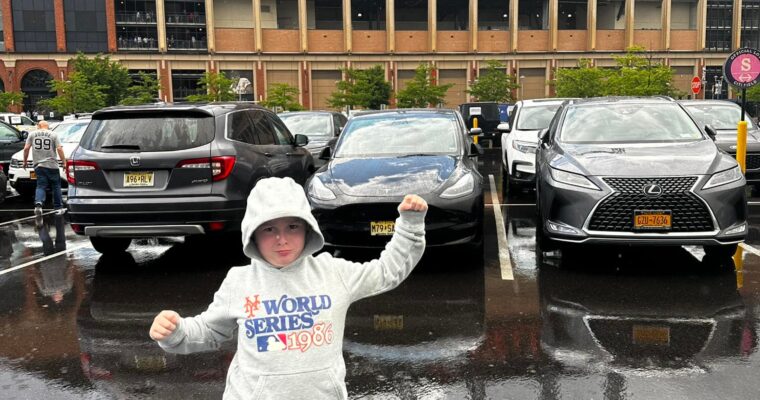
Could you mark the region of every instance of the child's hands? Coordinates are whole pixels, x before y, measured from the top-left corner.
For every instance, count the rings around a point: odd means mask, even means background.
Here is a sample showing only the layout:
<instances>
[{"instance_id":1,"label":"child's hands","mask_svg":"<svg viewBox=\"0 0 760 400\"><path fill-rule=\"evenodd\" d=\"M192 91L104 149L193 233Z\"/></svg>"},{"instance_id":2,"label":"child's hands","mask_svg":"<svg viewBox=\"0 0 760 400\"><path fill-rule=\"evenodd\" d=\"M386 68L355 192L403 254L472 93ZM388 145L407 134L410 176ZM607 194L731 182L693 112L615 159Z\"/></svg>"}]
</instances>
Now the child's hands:
<instances>
[{"instance_id":1,"label":"child's hands","mask_svg":"<svg viewBox=\"0 0 760 400\"><path fill-rule=\"evenodd\" d=\"M163 310L155 317L149 333L150 337L154 340L162 340L169 336L176 328L180 318L179 314L170 310Z\"/></svg>"},{"instance_id":2,"label":"child's hands","mask_svg":"<svg viewBox=\"0 0 760 400\"><path fill-rule=\"evenodd\" d=\"M407 211L413 211L422 212L428 210L428 205L424 199L417 195L406 195L398 207L398 212Z\"/></svg>"}]
</instances>

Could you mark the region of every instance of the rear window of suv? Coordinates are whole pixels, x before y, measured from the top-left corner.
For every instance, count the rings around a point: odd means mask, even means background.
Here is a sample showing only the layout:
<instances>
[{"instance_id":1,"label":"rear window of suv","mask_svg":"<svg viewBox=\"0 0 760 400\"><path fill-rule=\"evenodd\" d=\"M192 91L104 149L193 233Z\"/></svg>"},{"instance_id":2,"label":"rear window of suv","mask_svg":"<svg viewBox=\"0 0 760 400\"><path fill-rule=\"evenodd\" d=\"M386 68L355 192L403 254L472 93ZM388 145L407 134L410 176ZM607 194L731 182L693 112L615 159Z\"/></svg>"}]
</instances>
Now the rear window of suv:
<instances>
[{"instance_id":1,"label":"rear window of suv","mask_svg":"<svg viewBox=\"0 0 760 400\"><path fill-rule=\"evenodd\" d=\"M214 117L203 114L191 113L158 113L154 115L136 114L106 114L97 119L93 119L83 137L80 146L88 150L106 152L131 152L136 151L147 152L174 151L197 147L210 143L214 137Z\"/></svg>"}]
</instances>

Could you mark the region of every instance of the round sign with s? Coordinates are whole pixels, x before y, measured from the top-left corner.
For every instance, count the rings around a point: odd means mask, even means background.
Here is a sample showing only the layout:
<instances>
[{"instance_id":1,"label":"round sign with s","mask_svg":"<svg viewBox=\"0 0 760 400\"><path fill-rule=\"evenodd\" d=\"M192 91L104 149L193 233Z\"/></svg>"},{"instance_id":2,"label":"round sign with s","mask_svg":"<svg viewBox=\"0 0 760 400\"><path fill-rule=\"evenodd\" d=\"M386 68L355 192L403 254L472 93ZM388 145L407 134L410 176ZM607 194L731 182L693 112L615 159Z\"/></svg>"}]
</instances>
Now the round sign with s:
<instances>
[{"instance_id":1,"label":"round sign with s","mask_svg":"<svg viewBox=\"0 0 760 400\"><path fill-rule=\"evenodd\" d=\"M740 89L746 89L755 85L760 82L760 50L749 48L742 48L729 55L725 62L723 70L723 74L726 81L733 86Z\"/></svg>"}]
</instances>

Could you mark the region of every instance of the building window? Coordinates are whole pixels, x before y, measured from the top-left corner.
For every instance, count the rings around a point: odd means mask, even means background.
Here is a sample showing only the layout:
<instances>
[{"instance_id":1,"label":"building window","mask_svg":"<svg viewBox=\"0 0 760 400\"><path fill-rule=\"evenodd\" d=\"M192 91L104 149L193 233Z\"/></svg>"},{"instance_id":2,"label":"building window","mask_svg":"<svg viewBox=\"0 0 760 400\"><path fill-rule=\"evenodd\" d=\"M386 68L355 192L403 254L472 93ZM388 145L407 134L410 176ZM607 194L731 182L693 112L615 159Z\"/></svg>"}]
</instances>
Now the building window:
<instances>
[{"instance_id":1,"label":"building window","mask_svg":"<svg viewBox=\"0 0 760 400\"><path fill-rule=\"evenodd\" d=\"M12 0L13 22L15 45L16 52L34 52L39 53L52 52L56 52L56 36L53 0L37 0L33 1L23 0Z\"/></svg>"},{"instance_id":2,"label":"building window","mask_svg":"<svg viewBox=\"0 0 760 400\"><path fill-rule=\"evenodd\" d=\"M297 0L261 0L261 10L262 28L288 30L295 30L299 29L299 25L298 10L299 8Z\"/></svg>"},{"instance_id":3,"label":"building window","mask_svg":"<svg viewBox=\"0 0 760 400\"><path fill-rule=\"evenodd\" d=\"M625 29L625 10L626 2L619 0L598 0L597 7L597 29L602 30L621 30Z\"/></svg>"},{"instance_id":4,"label":"building window","mask_svg":"<svg viewBox=\"0 0 760 400\"><path fill-rule=\"evenodd\" d=\"M307 0L307 25L308 29L327 30L343 30L343 15L342 0Z\"/></svg>"},{"instance_id":5,"label":"building window","mask_svg":"<svg viewBox=\"0 0 760 400\"><path fill-rule=\"evenodd\" d=\"M424 31L428 29L428 2L425 0L395 0L395 29L401 31Z\"/></svg>"},{"instance_id":6,"label":"building window","mask_svg":"<svg viewBox=\"0 0 760 400\"><path fill-rule=\"evenodd\" d=\"M662 0L636 0L634 4L634 29L649 30L662 30Z\"/></svg>"},{"instance_id":7,"label":"building window","mask_svg":"<svg viewBox=\"0 0 760 400\"><path fill-rule=\"evenodd\" d=\"M53 80L53 77L47 72L43 70L31 70L25 74L21 81L21 91L26 94L24 101L24 110L31 112L37 111L37 104L40 100L54 97L56 93L50 91L49 83Z\"/></svg>"},{"instance_id":8,"label":"building window","mask_svg":"<svg viewBox=\"0 0 760 400\"><path fill-rule=\"evenodd\" d=\"M530 30L544 30L548 29L549 12L548 11L548 0L539 0L535 1L519 1L518 25L519 29Z\"/></svg>"},{"instance_id":9,"label":"building window","mask_svg":"<svg viewBox=\"0 0 760 400\"><path fill-rule=\"evenodd\" d=\"M156 6L155 1L137 0L114 0L115 2L116 22L126 24L156 24Z\"/></svg>"},{"instance_id":10,"label":"building window","mask_svg":"<svg viewBox=\"0 0 760 400\"><path fill-rule=\"evenodd\" d=\"M205 28L172 27L172 28L167 27L167 45L169 50L184 51L207 51L207 38Z\"/></svg>"},{"instance_id":11,"label":"building window","mask_svg":"<svg viewBox=\"0 0 760 400\"><path fill-rule=\"evenodd\" d=\"M172 85L174 102L186 101L187 96L195 94L199 94L199 85L198 81L204 76L205 70L177 70L172 72Z\"/></svg>"},{"instance_id":12,"label":"building window","mask_svg":"<svg viewBox=\"0 0 760 400\"><path fill-rule=\"evenodd\" d=\"M728 89L728 84L723 79L723 71L722 66L705 67L704 79L705 99L727 99Z\"/></svg>"},{"instance_id":13,"label":"building window","mask_svg":"<svg viewBox=\"0 0 760 400\"><path fill-rule=\"evenodd\" d=\"M253 14L253 5L251 0L214 0L214 26L218 28L245 28L249 29L254 27Z\"/></svg>"},{"instance_id":14,"label":"building window","mask_svg":"<svg viewBox=\"0 0 760 400\"><path fill-rule=\"evenodd\" d=\"M354 30L386 30L386 4L385 0L352 0L351 13L352 11L352 26Z\"/></svg>"},{"instance_id":15,"label":"building window","mask_svg":"<svg viewBox=\"0 0 760 400\"><path fill-rule=\"evenodd\" d=\"M671 7L671 30L697 30L697 11L699 0L672 0Z\"/></svg>"},{"instance_id":16,"label":"building window","mask_svg":"<svg viewBox=\"0 0 760 400\"><path fill-rule=\"evenodd\" d=\"M509 0L497 2L487 1L478 1L478 26L479 30L501 30L505 31L509 29L509 20L510 4Z\"/></svg>"},{"instance_id":17,"label":"building window","mask_svg":"<svg viewBox=\"0 0 760 400\"><path fill-rule=\"evenodd\" d=\"M0 8L0 51L5 51L4 38L4 31L2 15L2 11Z\"/></svg>"},{"instance_id":18,"label":"building window","mask_svg":"<svg viewBox=\"0 0 760 400\"><path fill-rule=\"evenodd\" d=\"M741 33L742 47L758 48L760 45L760 0L744 0L742 3L742 31Z\"/></svg>"},{"instance_id":19,"label":"building window","mask_svg":"<svg viewBox=\"0 0 760 400\"><path fill-rule=\"evenodd\" d=\"M733 12L733 0L707 0L706 30L706 51L729 51L731 47Z\"/></svg>"},{"instance_id":20,"label":"building window","mask_svg":"<svg viewBox=\"0 0 760 400\"><path fill-rule=\"evenodd\" d=\"M588 4L586 0L559 0L558 6L559 10L558 19L558 28L564 30L583 30L587 29L587 24Z\"/></svg>"},{"instance_id":21,"label":"building window","mask_svg":"<svg viewBox=\"0 0 760 400\"><path fill-rule=\"evenodd\" d=\"M444 31L463 31L469 29L469 0L438 0L437 5L437 29Z\"/></svg>"},{"instance_id":22,"label":"building window","mask_svg":"<svg viewBox=\"0 0 760 400\"><path fill-rule=\"evenodd\" d=\"M151 28L131 26L119 26L117 30L117 45L119 50L130 51L154 51L158 49L158 43L155 29Z\"/></svg>"},{"instance_id":23,"label":"building window","mask_svg":"<svg viewBox=\"0 0 760 400\"><path fill-rule=\"evenodd\" d=\"M165 5L166 21L167 27L170 25L176 25L189 26L201 25L205 26L206 22L205 1L168 0L166 0Z\"/></svg>"},{"instance_id":24,"label":"building window","mask_svg":"<svg viewBox=\"0 0 760 400\"><path fill-rule=\"evenodd\" d=\"M106 22L105 2L99 1L95 2L91 2L75 0L64 0L63 6L66 30L66 43L68 48L71 52L75 51L92 52L104 52L108 51L108 40Z\"/></svg>"}]
</instances>

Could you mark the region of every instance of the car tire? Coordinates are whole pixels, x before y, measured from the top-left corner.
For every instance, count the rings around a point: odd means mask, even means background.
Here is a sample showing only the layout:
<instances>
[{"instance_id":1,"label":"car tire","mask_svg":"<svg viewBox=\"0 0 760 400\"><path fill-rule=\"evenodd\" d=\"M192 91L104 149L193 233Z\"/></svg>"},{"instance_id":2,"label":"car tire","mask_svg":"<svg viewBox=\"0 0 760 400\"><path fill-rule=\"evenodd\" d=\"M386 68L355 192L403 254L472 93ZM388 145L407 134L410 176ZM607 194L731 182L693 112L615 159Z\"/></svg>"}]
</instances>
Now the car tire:
<instances>
[{"instance_id":1,"label":"car tire","mask_svg":"<svg viewBox=\"0 0 760 400\"><path fill-rule=\"evenodd\" d=\"M537 249L543 252L547 252L557 250L559 249L559 243L549 238L546 234L544 230L544 220L540 205L540 199L538 189L538 185L537 183L536 192L536 241Z\"/></svg>"},{"instance_id":2,"label":"car tire","mask_svg":"<svg viewBox=\"0 0 760 400\"><path fill-rule=\"evenodd\" d=\"M735 254L739 244L731 244L729 245L707 245L703 246L705 257L707 257L718 260L724 260L730 258Z\"/></svg>"},{"instance_id":3,"label":"car tire","mask_svg":"<svg viewBox=\"0 0 760 400\"><path fill-rule=\"evenodd\" d=\"M505 201L511 195L515 195L519 190L519 186L512 180L508 170L504 169L502 171L502 197Z\"/></svg>"},{"instance_id":4,"label":"car tire","mask_svg":"<svg viewBox=\"0 0 760 400\"><path fill-rule=\"evenodd\" d=\"M92 245L95 250L102 254L120 253L125 251L130 245L132 240L129 238L116 238L94 237L93 235L90 239Z\"/></svg>"},{"instance_id":5,"label":"car tire","mask_svg":"<svg viewBox=\"0 0 760 400\"><path fill-rule=\"evenodd\" d=\"M472 268L482 268L484 259L484 250L483 219L480 219L477 225L475 238L469 243L465 245L465 250L468 255L467 260L473 262Z\"/></svg>"}]
</instances>

